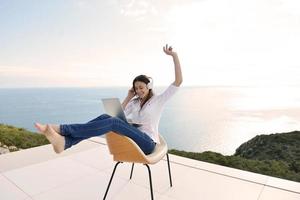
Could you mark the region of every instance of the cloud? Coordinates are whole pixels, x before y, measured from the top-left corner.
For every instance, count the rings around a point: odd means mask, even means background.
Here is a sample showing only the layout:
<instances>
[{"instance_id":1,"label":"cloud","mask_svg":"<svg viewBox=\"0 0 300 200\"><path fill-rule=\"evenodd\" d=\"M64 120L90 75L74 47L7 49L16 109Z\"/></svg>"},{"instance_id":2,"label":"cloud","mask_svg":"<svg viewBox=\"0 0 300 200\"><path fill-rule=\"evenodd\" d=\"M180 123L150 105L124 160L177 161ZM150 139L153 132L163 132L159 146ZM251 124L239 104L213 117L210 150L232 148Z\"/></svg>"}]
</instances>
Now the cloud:
<instances>
[{"instance_id":1,"label":"cloud","mask_svg":"<svg viewBox=\"0 0 300 200\"><path fill-rule=\"evenodd\" d=\"M148 15L149 16L161 16L166 12L170 10L175 6L185 5L190 3L194 1L192 0L163 0L165 1L157 0L119 0L117 4L119 5L120 9L120 13L125 16L131 17L135 17L137 18Z\"/></svg>"},{"instance_id":2,"label":"cloud","mask_svg":"<svg viewBox=\"0 0 300 200\"><path fill-rule=\"evenodd\" d=\"M130 0L132 1L119 1L120 11L121 14L125 16L132 17L141 17L149 13L149 7L151 6L149 2L144 0L140 1Z\"/></svg>"},{"instance_id":3,"label":"cloud","mask_svg":"<svg viewBox=\"0 0 300 200\"><path fill-rule=\"evenodd\" d=\"M155 32L164 33L168 31L169 30L165 27L161 26L154 27L156 26L151 26L153 27L149 27L148 26L147 31L151 32Z\"/></svg>"}]
</instances>

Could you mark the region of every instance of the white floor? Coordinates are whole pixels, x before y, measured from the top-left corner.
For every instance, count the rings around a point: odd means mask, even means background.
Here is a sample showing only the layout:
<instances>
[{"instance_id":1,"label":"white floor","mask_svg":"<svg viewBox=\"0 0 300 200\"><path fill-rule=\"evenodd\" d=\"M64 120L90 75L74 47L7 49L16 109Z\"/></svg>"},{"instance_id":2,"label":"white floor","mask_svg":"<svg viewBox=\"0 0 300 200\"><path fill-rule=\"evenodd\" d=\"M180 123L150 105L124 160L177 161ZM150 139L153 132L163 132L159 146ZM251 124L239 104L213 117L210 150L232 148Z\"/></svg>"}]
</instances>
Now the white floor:
<instances>
[{"instance_id":1,"label":"white floor","mask_svg":"<svg viewBox=\"0 0 300 200\"><path fill-rule=\"evenodd\" d=\"M0 200L90 200L103 199L104 194L112 172L115 163L113 162L103 138L95 138L83 142L59 155L52 152L52 147L48 145L2 155L0 157ZM170 188L167 166L167 162L164 160L156 164L151 166L154 192L154 198L158 200L183 200L190 199L213 200L300 200L300 183L271 177L234 169L180 157L174 155L170 155L173 183L173 187ZM150 199L148 172L145 166L136 164L134 169L133 178L129 180L131 164L125 163L119 165L109 191L107 199L121 200L132 199L142 200Z\"/></svg>"}]
</instances>

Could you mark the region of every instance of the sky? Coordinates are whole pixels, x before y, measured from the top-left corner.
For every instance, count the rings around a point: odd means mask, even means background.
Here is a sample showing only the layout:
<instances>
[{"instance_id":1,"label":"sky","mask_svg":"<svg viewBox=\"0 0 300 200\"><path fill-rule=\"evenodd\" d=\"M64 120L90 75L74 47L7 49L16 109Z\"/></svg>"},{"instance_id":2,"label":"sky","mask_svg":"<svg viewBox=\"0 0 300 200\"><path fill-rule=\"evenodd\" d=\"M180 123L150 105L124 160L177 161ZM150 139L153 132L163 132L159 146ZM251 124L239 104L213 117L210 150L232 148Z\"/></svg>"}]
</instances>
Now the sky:
<instances>
[{"instance_id":1,"label":"sky","mask_svg":"<svg viewBox=\"0 0 300 200\"><path fill-rule=\"evenodd\" d=\"M165 44L171 45L178 54L182 68L184 86L244 86L293 85L300 86L300 0L294 0L114 0L0 0L0 88L23 87L85 87L130 86L134 77L141 74L145 74L152 77L156 86L167 85L174 81L174 68L172 58L164 54L162 49Z\"/></svg>"}]
</instances>

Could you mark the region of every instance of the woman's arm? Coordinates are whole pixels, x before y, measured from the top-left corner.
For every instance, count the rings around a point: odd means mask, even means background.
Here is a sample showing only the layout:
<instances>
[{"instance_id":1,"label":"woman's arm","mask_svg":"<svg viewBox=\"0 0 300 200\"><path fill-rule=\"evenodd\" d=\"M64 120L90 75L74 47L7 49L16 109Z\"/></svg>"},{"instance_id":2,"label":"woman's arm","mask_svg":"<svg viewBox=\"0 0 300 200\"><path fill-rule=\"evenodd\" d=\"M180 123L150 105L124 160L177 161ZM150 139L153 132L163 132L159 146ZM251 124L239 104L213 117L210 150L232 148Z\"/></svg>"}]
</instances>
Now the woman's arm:
<instances>
[{"instance_id":1,"label":"woman's arm","mask_svg":"<svg viewBox=\"0 0 300 200\"><path fill-rule=\"evenodd\" d=\"M122 104L122 107L124 111L126 107L129 102L135 95L133 88L131 88L128 92L128 94L126 98L124 100Z\"/></svg>"},{"instance_id":2,"label":"woman's arm","mask_svg":"<svg viewBox=\"0 0 300 200\"><path fill-rule=\"evenodd\" d=\"M167 45L163 47L164 52L168 55L172 56L174 64L175 70L175 80L172 84L178 87L179 86L180 86L183 80L182 75L181 68L178 56L176 52L172 51L172 46L168 47L168 45Z\"/></svg>"}]
</instances>

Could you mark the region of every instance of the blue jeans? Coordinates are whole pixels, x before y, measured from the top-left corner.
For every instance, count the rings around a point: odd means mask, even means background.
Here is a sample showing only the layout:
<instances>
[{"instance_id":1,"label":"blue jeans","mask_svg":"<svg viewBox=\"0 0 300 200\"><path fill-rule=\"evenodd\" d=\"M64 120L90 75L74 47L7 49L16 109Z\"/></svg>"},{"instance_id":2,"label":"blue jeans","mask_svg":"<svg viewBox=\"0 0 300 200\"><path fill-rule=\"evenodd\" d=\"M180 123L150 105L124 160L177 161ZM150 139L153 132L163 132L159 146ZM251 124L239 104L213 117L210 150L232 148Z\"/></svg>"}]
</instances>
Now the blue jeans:
<instances>
[{"instance_id":1,"label":"blue jeans","mask_svg":"<svg viewBox=\"0 0 300 200\"><path fill-rule=\"evenodd\" d=\"M74 145L85 139L96 136L100 136L112 131L130 138L138 145L145 154L149 154L152 153L155 147L155 142L145 133L136 128L124 121L116 117L112 117L106 114L104 114L84 124L64 124L60 125L60 134L65 136L65 149L69 148Z\"/></svg>"}]
</instances>

